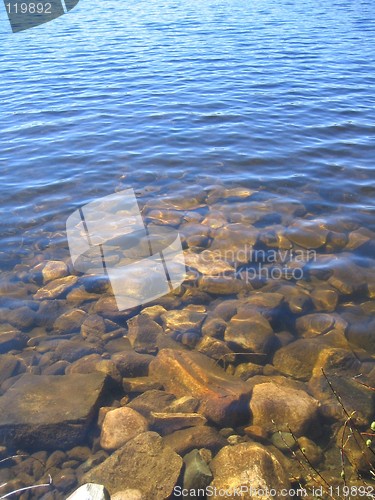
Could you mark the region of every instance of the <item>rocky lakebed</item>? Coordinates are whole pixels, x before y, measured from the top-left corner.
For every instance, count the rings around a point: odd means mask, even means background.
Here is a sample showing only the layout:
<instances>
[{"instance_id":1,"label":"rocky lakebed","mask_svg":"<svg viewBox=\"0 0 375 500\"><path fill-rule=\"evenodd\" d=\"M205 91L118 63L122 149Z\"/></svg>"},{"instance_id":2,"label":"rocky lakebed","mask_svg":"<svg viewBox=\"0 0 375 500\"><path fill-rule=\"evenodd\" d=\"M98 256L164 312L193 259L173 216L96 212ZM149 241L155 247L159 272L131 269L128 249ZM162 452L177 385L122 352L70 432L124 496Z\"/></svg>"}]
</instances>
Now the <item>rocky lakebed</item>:
<instances>
[{"instance_id":1,"label":"rocky lakebed","mask_svg":"<svg viewBox=\"0 0 375 500\"><path fill-rule=\"evenodd\" d=\"M232 498L235 492L243 498L375 498L375 454L373 450L375 375L375 234L365 213L349 215L340 209L323 211L310 204L308 191L297 200L243 187L212 186L182 198L149 199L140 206L146 225L172 227L182 236L187 277L179 288L143 306L119 311L107 277L75 272L69 258L64 223L59 216L45 224L42 234L25 235L24 248L1 253L3 269L0 280L0 496L19 489L11 498L54 500L70 499L155 500L184 497Z\"/></svg>"}]
</instances>

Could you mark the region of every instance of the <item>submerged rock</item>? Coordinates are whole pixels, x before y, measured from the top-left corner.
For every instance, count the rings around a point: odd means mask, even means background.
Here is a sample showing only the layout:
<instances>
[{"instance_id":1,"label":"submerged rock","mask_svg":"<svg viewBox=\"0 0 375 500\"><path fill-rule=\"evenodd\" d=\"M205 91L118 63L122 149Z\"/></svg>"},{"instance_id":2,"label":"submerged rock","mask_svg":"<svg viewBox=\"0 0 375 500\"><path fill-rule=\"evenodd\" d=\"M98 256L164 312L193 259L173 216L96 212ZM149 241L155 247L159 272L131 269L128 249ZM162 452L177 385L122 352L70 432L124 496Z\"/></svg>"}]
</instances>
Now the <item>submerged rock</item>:
<instances>
[{"instance_id":1,"label":"submerged rock","mask_svg":"<svg viewBox=\"0 0 375 500\"><path fill-rule=\"evenodd\" d=\"M230 321L225 331L224 338L227 343L235 350L241 349L255 353L268 354L272 349L275 339L272 328L267 319L263 317L259 312L243 310L233 317Z\"/></svg>"},{"instance_id":2,"label":"submerged rock","mask_svg":"<svg viewBox=\"0 0 375 500\"><path fill-rule=\"evenodd\" d=\"M35 293L34 297L36 300L51 299L55 299L60 297L67 293L74 285L78 280L77 276L71 275L51 281L45 286L41 288Z\"/></svg>"},{"instance_id":3,"label":"submerged rock","mask_svg":"<svg viewBox=\"0 0 375 500\"><path fill-rule=\"evenodd\" d=\"M272 382L259 384L254 387L252 397L250 403L250 408L253 418L253 425L261 426L270 432L280 431L288 433L290 429L297 437L304 435L311 425L316 422L318 415L318 401L313 398L305 392L301 390L291 388L287 388Z\"/></svg>"},{"instance_id":4,"label":"submerged rock","mask_svg":"<svg viewBox=\"0 0 375 500\"><path fill-rule=\"evenodd\" d=\"M134 410L128 407L122 407L110 411L105 415L101 430L100 443L101 447L106 450L111 450L118 449L131 439L144 432L148 429L148 422L143 416Z\"/></svg>"},{"instance_id":5,"label":"submerged rock","mask_svg":"<svg viewBox=\"0 0 375 500\"><path fill-rule=\"evenodd\" d=\"M155 412L151 412L152 424L153 429L157 431L159 434L164 435L169 434L175 431L190 427L200 426L204 425L207 421L205 417L198 413L176 413L178 412L170 413L165 412L161 413Z\"/></svg>"},{"instance_id":6,"label":"submerged rock","mask_svg":"<svg viewBox=\"0 0 375 500\"><path fill-rule=\"evenodd\" d=\"M160 351L158 355L151 363L149 368L150 374L159 380L164 385L165 389L178 397L190 395L200 400L199 412L209 419L218 424L229 422L233 425L236 422L246 419L246 403L250 396L250 391L247 385L238 379L227 374L212 361L201 353L195 352L179 351L171 349L165 349Z\"/></svg>"},{"instance_id":7,"label":"submerged rock","mask_svg":"<svg viewBox=\"0 0 375 500\"><path fill-rule=\"evenodd\" d=\"M182 456L196 448L204 448L210 450L214 453L227 444L227 442L225 438L221 436L215 428L206 426L199 426L197 427L189 428L173 432L163 438L166 444L175 450L178 454Z\"/></svg>"},{"instance_id":8,"label":"submerged rock","mask_svg":"<svg viewBox=\"0 0 375 500\"><path fill-rule=\"evenodd\" d=\"M140 314L132 318L128 321L128 330L127 337L134 350L141 353L155 353L157 350L157 336L163 334L162 327L147 315Z\"/></svg>"},{"instance_id":9,"label":"submerged rock","mask_svg":"<svg viewBox=\"0 0 375 500\"><path fill-rule=\"evenodd\" d=\"M143 500L165 499L169 498L178 479L182 466L182 458L164 443L163 439L157 434L153 432L145 432L129 441L103 462L83 476L82 481L104 484L111 495L126 489L135 489L141 491Z\"/></svg>"},{"instance_id":10,"label":"submerged rock","mask_svg":"<svg viewBox=\"0 0 375 500\"><path fill-rule=\"evenodd\" d=\"M287 474L283 467L274 454L269 451L263 446L258 443L242 443L232 446L226 446L214 457L210 464L214 479L210 486L217 489L217 493L211 498L233 498L236 489L243 492L242 498L252 499L258 496L256 491L270 489L281 492L282 489L290 490L290 485ZM282 498L291 499L288 495ZM268 495L261 498L271 498Z\"/></svg>"},{"instance_id":11,"label":"submerged rock","mask_svg":"<svg viewBox=\"0 0 375 500\"><path fill-rule=\"evenodd\" d=\"M23 375L0 399L0 442L24 449L32 448L53 449L69 449L83 441L89 425L93 419L105 389L106 375L99 373L93 373L89 375L75 374L62 376L36 375Z\"/></svg>"},{"instance_id":12,"label":"submerged rock","mask_svg":"<svg viewBox=\"0 0 375 500\"><path fill-rule=\"evenodd\" d=\"M185 455L183 459L185 464L185 468L183 480L183 487L188 490L195 490L207 487L213 478L212 473L206 462L203 458L198 449L194 449L189 453Z\"/></svg>"},{"instance_id":13,"label":"submerged rock","mask_svg":"<svg viewBox=\"0 0 375 500\"><path fill-rule=\"evenodd\" d=\"M18 330L12 326L8 324L2 324L0 327L0 354L6 353L12 350L18 350L23 348L26 344L29 337Z\"/></svg>"},{"instance_id":14,"label":"submerged rock","mask_svg":"<svg viewBox=\"0 0 375 500\"><path fill-rule=\"evenodd\" d=\"M81 486L69 496L66 500L110 500L110 496L108 492L103 485L91 483L86 484Z\"/></svg>"},{"instance_id":15,"label":"submerged rock","mask_svg":"<svg viewBox=\"0 0 375 500\"><path fill-rule=\"evenodd\" d=\"M61 261L48 261L44 266L42 270L43 283L46 284L51 281L62 278L66 277L68 274L68 267L65 262Z\"/></svg>"},{"instance_id":16,"label":"submerged rock","mask_svg":"<svg viewBox=\"0 0 375 500\"><path fill-rule=\"evenodd\" d=\"M200 332L201 325L206 316L206 307L192 304L181 310L173 310L163 313L161 317L166 333L176 332L181 333L192 331Z\"/></svg>"}]
</instances>

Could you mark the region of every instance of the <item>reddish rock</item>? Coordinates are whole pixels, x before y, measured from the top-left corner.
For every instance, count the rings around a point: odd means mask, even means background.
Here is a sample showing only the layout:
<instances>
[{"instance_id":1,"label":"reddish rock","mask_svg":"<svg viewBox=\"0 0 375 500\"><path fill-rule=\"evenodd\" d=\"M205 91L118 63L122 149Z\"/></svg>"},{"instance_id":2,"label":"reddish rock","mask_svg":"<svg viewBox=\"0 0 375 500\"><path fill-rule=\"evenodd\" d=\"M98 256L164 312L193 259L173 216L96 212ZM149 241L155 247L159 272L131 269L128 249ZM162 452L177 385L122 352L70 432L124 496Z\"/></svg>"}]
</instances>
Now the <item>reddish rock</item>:
<instances>
[{"instance_id":1,"label":"reddish rock","mask_svg":"<svg viewBox=\"0 0 375 500\"><path fill-rule=\"evenodd\" d=\"M250 397L250 389L245 383L223 371L211 360L201 353L168 349L160 350L158 355L151 363L149 367L150 374L161 382L167 391L179 397L190 395L200 400L199 412L209 419L217 424L224 425L228 424L233 425L241 421L245 421L248 416L246 405Z\"/></svg>"}]
</instances>

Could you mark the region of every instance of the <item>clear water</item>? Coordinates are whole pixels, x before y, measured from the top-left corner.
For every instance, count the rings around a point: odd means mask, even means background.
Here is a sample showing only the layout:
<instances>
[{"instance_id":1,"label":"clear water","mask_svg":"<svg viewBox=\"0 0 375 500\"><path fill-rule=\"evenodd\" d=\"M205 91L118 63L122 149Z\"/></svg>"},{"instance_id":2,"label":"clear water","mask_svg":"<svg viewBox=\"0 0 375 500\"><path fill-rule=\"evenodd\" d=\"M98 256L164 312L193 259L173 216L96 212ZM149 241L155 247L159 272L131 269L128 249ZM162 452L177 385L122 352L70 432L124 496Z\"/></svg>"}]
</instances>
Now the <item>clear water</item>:
<instances>
[{"instance_id":1,"label":"clear water","mask_svg":"<svg viewBox=\"0 0 375 500\"><path fill-rule=\"evenodd\" d=\"M321 217L332 224L353 220L355 226L375 230L374 184L375 122L375 3L365 0L323 2L319 0L185 0L157 1L81 0L73 12L45 25L12 35L4 9L0 10L1 51L0 56L0 170L1 176L0 267L7 279L17 265L49 248L48 258L68 258L64 229L67 216L82 204L121 188L134 187L141 201L174 196L186 200L210 191L215 185L248 187L266 192L281 205L292 200L302 201L310 218ZM374 255L366 254L366 265L372 268Z\"/></svg>"}]
</instances>

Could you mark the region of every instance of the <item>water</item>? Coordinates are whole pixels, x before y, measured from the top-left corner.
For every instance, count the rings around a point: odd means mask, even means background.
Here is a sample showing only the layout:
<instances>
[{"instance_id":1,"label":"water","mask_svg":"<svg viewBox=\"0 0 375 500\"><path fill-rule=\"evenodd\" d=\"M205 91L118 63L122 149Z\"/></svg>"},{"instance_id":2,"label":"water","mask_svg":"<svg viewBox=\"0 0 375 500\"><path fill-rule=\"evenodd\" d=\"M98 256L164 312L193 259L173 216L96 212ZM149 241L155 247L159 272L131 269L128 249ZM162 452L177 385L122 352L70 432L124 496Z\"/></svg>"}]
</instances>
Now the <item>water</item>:
<instances>
[{"instance_id":1,"label":"water","mask_svg":"<svg viewBox=\"0 0 375 500\"><path fill-rule=\"evenodd\" d=\"M321 1L267 0L148 1L82 0L71 13L45 25L17 34L11 34L4 8L0 13L1 55L0 162L2 185L0 228L1 238L0 255L3 289L42 259L69 259L64 227L66 219L77 207L116 190L134 187L141 205L174 197L181 205L196 197L205 205L206 195L219 186L226 188L238 186L259 191L255 201L267 204L273 217L289 203L302 202L305 212L300 216L287 211L280 222L287 226L300 217L322 220L329 230L347 234L357 229L374 231L374 170L375 66L374 43L375 20L374 3L364 0L325 2ZM373 268L373 233L367 233L370 243L347 252L345 245L322 248L319 253L336 253L343 269L350 263L359 264L370 273ZM374 297L356 288L353 294L339 297L343 307L357 305ZM214 208L230 211L255 210L252 199L243 201L242 209L219 197ZM30 299L32 290L26 288L16 296L19 302ZM257 222L258 226L267 228L267 222Z\"/></svg>"}]
</instances>

